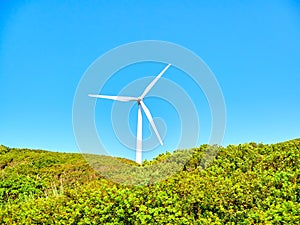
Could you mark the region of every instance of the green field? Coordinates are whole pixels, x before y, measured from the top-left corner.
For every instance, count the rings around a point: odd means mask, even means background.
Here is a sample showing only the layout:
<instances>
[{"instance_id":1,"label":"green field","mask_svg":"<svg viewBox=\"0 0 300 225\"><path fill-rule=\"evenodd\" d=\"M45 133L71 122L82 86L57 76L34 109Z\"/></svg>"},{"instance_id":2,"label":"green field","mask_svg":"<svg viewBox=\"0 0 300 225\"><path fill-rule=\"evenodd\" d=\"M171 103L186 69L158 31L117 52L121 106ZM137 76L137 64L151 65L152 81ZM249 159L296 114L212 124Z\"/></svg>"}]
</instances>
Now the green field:
<instances>
[{"instance_id":1,"label":"green field","mask_svg":"<svg viewBox=\"0 0 300 225\"><path fill-rule=\"evenodd\" d=\"M210 162L204 152L208 146L204 145L188 151L193 155L185 166L166 180L157 183L147 177L140 186L129 185L135 181L127 174L118 173L118 180L128 181L128 185L115 183L95 171L85 160L81 154L52 152L40 150L18 149L0 146L0 224L300 224L300 139L269 145L264 144L250 143L217 148L216 159ZM136 175L145 168L165 163L168 167L162 169L171 171L179 168L180 162L172 160L173 164L168 164L168 160L176 155L182 154L186 151L176 151L172 154L168 153L160 155L152 161L147 161L141 166L137 166L134 162L123 159L119 159L123 164L136 165L137 170ZM98 156L100 164L98 168L103 170L118 169L118 166L112 163L115 159L105 156Z\"/></svg>"}]
</instances>

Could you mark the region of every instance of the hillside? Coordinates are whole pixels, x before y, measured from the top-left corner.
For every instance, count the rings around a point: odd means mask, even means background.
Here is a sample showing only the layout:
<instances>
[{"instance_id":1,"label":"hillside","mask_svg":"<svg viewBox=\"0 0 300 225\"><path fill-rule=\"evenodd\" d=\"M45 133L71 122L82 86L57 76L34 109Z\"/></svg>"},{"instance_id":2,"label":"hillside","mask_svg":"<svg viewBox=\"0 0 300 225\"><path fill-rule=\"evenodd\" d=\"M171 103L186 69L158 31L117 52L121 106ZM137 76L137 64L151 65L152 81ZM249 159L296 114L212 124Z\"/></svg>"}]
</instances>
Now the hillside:
<instances>
[{"instance_id":1,"label":"hillside","mask_svg":"<svg viewBox=\"0 0 300 225\"><path fill-rule=\"evenodd\" d=\"M270 145L251 143L219 147L216 158L213 162L205 161L203 156L206 145L190 150L192 157L186 166L168 179L158 183L148 181L141 186L122 185L113 182L97 173L85 160L81 154L59 153L37 150L10 148L0 145L0 168L1 172L0 187L0 224L7 224L226 224L300 224L300 139ZM144 163L141 168L161 162L183 151L178 151L173 153L162 154L152 161ZM109 164L112 157L101 156L102 163L106 163L104 169L119 168ZM135 164L128 160L120 159L126 164ZM171 169L178 164L174 165L166 169Z\"/></svg>"}]
</instances>

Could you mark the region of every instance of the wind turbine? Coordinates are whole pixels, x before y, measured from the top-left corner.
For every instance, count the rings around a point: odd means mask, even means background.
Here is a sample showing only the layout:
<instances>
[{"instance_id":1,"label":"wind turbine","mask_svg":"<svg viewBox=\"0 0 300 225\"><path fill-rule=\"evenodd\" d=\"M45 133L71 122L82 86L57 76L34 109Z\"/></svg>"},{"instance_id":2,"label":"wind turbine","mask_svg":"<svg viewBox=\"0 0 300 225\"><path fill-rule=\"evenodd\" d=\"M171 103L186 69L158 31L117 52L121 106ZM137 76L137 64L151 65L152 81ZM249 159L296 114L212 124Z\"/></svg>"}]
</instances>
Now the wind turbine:
<instances>
[{"instance_id":1,"label":"wind turbine","mask_svg":"<svg viewBox=\"0 0 300 225\"><path fill-rule=\"evenodd\" d=\"M161 145L163 145L163 143L156 127L151 114L149 110L143 101L144 97L145 97L160 78L171 65L172 64L168 64L155 78L145 89L143 93L138 97L119 96L97 95L93 94L89 94L88 96L97 98L108 99L124 102L136 101L138 104L138 116L137 129L136 150L136 162L140 164L142 163L142 110L143 110L151 125Z\"/></svg>"}]
</instances>

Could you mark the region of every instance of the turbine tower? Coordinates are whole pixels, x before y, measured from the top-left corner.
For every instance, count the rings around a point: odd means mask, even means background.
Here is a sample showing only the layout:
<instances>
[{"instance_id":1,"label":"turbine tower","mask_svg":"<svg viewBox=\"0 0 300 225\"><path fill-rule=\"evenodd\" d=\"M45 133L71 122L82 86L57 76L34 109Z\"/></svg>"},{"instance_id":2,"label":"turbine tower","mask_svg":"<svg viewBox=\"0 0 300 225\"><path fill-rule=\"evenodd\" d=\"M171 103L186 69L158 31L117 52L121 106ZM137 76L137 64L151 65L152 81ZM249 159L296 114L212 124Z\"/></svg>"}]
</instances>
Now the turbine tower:
<instances>
[{"instance_id":1,"label":"turbine tower","mask_svg":"<svg viewBox=\"0 0 300 225\"><path fill-rule=\"evenodd\" d=\"M142 163L142 110L143 110L151 125L151 126L155 133L161 145L163 145L163 143L157 129L153 120L153 118L148 108L143 101L144 97L145 97L160 78L171 65L172 64L168 64L155 78L145 89L143 93L138 97L120 96L97 95L93 94L89 94L90 97L100 98L105 99L109 99L124 102L136 101L138 105L138 116L137 129L136 150L136 162L140 164Z\"/></svg>"}]
</instances>

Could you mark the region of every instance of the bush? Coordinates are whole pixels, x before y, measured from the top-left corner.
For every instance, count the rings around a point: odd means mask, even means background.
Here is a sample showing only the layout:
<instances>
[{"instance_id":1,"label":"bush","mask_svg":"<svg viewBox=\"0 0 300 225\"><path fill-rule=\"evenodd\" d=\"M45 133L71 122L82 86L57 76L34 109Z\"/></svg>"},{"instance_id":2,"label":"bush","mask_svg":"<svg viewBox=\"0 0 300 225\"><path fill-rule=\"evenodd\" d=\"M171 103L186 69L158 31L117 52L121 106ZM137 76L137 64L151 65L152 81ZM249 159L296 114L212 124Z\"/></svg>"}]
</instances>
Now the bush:
<instances>
[{"instance_id":1,"label":"bush","mask_svg":"<svg viewBox=\"0 0 300 225\"><path fill-rule=\"evenodd\" d=\"M184 167L172 176L158 183L147 182L145 186L127 186L114 183L100 175L91 168L80 154L71 154L21 149L11 149L1 146L1 152L0 165L7 164L2 170L2 179L0 183L0 224L7 224L299 224L300 218L300 139L271 145L251 143L223 147L202 145L187 152L192 157L188 159L182 150L171 153L162 154L152 161L144 162L143 166L137 168L134 176L138 176L139 172L148 167L155 168L158 162L167 162L158 170L175 170L184 163ZM128 179L129 175L120 173L118 179ZM107 157L100 160L101 156L98 156L101 163L109 161ZM102 168L119 168L114 165L107 165ZM127 162L131 165L136 165L127 159L121 162Z\"/></svg>"}]
</instances>

